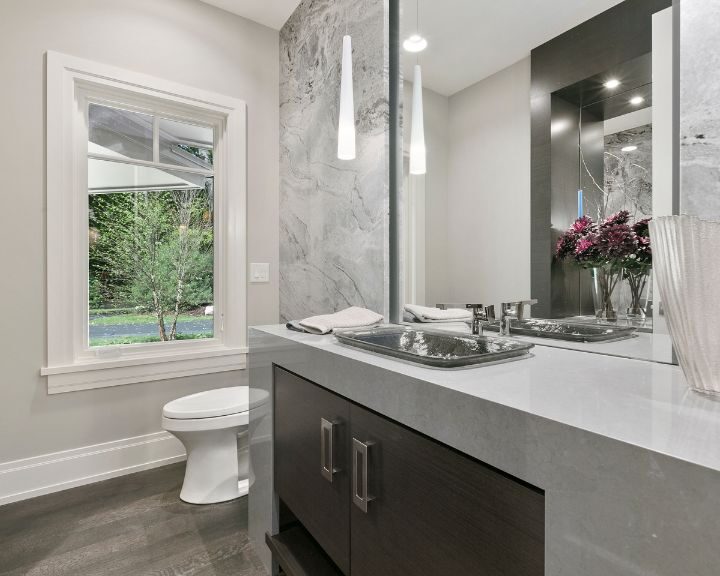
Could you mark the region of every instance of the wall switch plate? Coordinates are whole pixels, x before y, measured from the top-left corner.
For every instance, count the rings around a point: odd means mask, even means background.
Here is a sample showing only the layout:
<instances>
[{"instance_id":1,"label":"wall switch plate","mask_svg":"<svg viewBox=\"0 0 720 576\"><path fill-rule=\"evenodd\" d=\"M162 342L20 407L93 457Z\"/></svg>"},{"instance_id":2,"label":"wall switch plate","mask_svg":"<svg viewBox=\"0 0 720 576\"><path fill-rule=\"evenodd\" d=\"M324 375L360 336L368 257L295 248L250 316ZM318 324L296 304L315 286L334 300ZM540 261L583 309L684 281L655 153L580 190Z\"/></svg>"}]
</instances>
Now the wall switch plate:
<instances>
[{"instance_id":1,"label":"wall switch plate","mask_svg":"<svg viewBox=\"0 0 720 576\"><path fill-rule=\"evenodd\" d=\"M269 263L250 263L250 283L269 283Z\"/></svg>"}]
</instances>

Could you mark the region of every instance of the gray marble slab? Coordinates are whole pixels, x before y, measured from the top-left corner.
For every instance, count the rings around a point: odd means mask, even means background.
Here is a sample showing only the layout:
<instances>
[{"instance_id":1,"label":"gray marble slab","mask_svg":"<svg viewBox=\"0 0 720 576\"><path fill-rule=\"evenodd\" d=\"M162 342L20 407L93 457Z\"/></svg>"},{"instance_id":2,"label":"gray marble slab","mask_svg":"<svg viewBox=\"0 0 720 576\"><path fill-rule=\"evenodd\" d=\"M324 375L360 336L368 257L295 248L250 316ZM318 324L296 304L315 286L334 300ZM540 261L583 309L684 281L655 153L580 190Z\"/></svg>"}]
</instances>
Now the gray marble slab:
<instances>
[{"instance_id":1,"label":"gray marble slab","mask_svg":"<svg viewBox=\"0 0 720 576\"><path fill-rule=\"evenodd\" d=\"M389 266L388 210L389 171L388 162L389 96L387 13L383 0L303 0L280 32L280 314L283 321L336 311L352 305L365 307L387 315ZM337 160L337 134L342 46L342 38L346 33L352 36L357 158L353 160Z\"/></svg>"},{"instance_id":2,"label":"gray marble slab","mask_svg":"<svg viewBox=\"0 0 720 576\"><path fill-rule=\"evenodd\" d=\"M652 216L652 125L649 124L606 135L604 139L604 185L608 198L604 215L609 216L622 210L628 210L633 222ZM621 151L628 146L637 146L636 150L629 152Z\"/></svg>"},{"instance_id":3,"label":"gray marble slab","mask_svg":"<svg viewBox=\"0 0 720 576\"><path fill-rule=\"evenodd\" d=\"M689 392L679 367L538 346L530 359L478 368L448 371L420 367L340 345L332 338L292 333L280 326L252 328L250 338L250 386L272 391L272 364L278 364L341 395L545 490L546 500L546 574L552 576L717 575L720 564L720 402ZM272 482L272 415L271 411L251 422L251 456L255 477L250 494L250 534L260 542L265 530L276 530ZM264 548L264 560L269 563L269 555Z\"/></svg>"},{"instance_id":4,"label":"gray marble slab","mask_svg":"<svg viewBox=\"0 0 720 576\"><path fill-rule=\"evenodd\" d=\"M718 220L720 216L720 105L718 101L720 94L720 4L715 0L681 0L680 5L680 66L681 206L682 213Z\"/></svg>"}]
</instances>

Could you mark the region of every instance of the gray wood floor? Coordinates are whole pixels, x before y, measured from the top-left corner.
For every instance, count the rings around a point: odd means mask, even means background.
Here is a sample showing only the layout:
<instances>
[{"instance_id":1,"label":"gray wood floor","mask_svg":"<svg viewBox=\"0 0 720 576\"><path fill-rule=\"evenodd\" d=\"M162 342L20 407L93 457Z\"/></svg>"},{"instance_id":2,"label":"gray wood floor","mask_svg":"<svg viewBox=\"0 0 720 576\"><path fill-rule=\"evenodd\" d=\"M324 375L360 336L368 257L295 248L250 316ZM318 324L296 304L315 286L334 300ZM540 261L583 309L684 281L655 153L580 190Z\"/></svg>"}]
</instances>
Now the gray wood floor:
<instances>
[{"instance_id":1,"label":"gray wood floor","mask_svg":"<svg viewBox=\"0 0 720 576\"><path fill-rule=\"evenodd\" d=\"M185 465L181 463L44 496L0 507L0 576L11 576L266 576L265 571L247 539L247 497L219 505L195 506L181 502L178 497Z\"/></svg>"}]
</instances>

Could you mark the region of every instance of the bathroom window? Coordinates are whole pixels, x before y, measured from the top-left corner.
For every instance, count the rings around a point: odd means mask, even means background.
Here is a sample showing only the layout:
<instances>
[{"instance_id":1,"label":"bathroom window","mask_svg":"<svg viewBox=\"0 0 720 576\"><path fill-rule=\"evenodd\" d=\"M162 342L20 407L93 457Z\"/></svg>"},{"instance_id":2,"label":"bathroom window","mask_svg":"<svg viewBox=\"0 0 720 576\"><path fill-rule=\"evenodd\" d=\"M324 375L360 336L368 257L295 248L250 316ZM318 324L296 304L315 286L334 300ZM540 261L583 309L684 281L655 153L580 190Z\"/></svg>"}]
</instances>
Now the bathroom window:
<instances>
[{"instance_id":1,"label":"bathroom window","mask_svg":"<svg viewBox=\"0 0 720 576\"><path fill-rule=\"evenodd\" d=\"M48 57L48 363L42 370L51 393L243 368L245 364L245 107L242 101L51 52Z\"/></svg>"}]
</instances>

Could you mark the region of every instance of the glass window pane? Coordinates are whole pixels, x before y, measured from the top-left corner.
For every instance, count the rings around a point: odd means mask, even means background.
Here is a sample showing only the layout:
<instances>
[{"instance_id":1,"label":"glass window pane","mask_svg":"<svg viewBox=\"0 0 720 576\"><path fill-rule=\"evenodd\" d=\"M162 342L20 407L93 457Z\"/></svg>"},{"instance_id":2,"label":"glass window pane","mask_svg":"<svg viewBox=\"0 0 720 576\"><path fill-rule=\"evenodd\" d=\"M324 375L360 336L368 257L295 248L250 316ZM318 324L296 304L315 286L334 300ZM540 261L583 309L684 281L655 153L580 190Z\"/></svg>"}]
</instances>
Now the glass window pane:
<instances>
[{"instance_id":1,"label":"glass window pane","mask_svg":"<svg viewBox=\"0 0 720 576\"><path fill-rule=\"evenodd\" d=\"M206 338L213 338L214 245L212 187L209 180L207 187L181 190L141 191L89 194L89 342L91 347Z\"/></svg>"},{"instance_id":2,"label":"glass window pane","mask_svg":"<svg viewBox=\"0 0 720 576\"><path fill-rule=\"evenodd\" d=\"M161 163L192 167L197 168L212 169L213 163L213 155L214 133L213 128L207 127L161 118L159 124L160 159Z\"/></svg>"},{"instance_id":3,"label":"glass window pane","mask_svg":"<svg viewBox=\"0 0 720 576\"><path fill-rule=\"evenodd\" d=\"M145 114L112 108L90 103L88 112L89 124L89 133L88 152L94 154L102 154L117 157L153 161L153 116Z\"/></svg>"}]
</instances>

